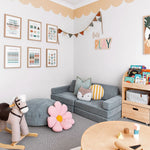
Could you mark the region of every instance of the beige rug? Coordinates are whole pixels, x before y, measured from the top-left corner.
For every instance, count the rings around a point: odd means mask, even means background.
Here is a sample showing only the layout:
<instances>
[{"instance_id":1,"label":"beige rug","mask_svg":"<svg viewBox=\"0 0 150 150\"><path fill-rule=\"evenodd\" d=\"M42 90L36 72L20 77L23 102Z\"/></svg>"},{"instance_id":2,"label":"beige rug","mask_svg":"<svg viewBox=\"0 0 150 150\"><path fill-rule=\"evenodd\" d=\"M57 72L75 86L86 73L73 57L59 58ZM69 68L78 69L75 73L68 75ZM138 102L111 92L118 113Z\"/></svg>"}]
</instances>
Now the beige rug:
<instances>
[{"instance_id":1,"label":"beige rug","mask_svg":"<svg viewBox=\"0 0 150 150\"><path fill-rule=\"evenodd\" d=\"M77 147L72 149L70 150L81 150L81 147Z\"/></svg>"}]
</instances>

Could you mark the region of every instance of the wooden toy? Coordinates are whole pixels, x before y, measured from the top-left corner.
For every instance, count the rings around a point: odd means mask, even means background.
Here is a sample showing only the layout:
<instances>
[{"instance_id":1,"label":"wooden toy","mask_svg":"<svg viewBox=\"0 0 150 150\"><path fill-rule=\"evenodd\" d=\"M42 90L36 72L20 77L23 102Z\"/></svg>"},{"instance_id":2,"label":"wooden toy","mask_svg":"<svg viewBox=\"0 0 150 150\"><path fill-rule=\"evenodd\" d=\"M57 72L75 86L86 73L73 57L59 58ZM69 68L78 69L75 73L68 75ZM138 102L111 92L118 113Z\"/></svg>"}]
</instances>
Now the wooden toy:
<instances>
[{"instance_id":1,"label":"wooden toy","mask_svg":"<svg viewBox=\"0 0 150 150\"><path fill-rule=\"evenodd\" d=\"M125 134L129 134L129 128L124 128L124 132Z\"/></svg>"},{"instance_id":2,"label":"wooden toy","mask_svg":"<svg viewBox=\"0 0 150 150\"><path fill-rule=\"evenodd\" d=\"M143 150L142 146L140 144L138 145L128 146L128 145L123 143L123 141L115 141L114 144L119 150L134 150L132 149L137 150Z\"/></svg>"},{"instance_id":3,"label":"wooden toy","mask_svg":"<svg viewBox=\"0 0 150 150\"><path fill-rule=\"evenodd\" d=\"M138 124L134 124L134 132L133 136L135 139L139 139L139 135L140 125Z\"/></svg>"},{"instance_id":4,"label":"wooden toy","mask_svg":"<svg viewBox=\"0 0 150 150\"><path fill-rule=\"evenodd\" d=\"M28 108L26 102L26 97L23 95L19 96L21 97L16 97L12 105L10 107L9 104L5 103L0 104L0 131L3 130L7 131L8 133L12 134L12 143L10 144L4 144L0 143L0 148L11 149L19 149L24 150L25 148L25 146L21 145L17 145L21 140L27 136L37 137L39 135L36 133L29 133L29 130L25 119L24 112L25 114L28 110ZM7 124L8 122L11 126L11 130L7 128Z\"/></svg>"},{"instance_id":5,"label":"wooden toy","mask_svg":"<svg viewBox=\"0 0 150 150\"><path fill-rule=\"evenodd\" d=\"M124 139L124 138L121 132L120 132L117 137L119 139Z\"/></svg>"}]
</instances>

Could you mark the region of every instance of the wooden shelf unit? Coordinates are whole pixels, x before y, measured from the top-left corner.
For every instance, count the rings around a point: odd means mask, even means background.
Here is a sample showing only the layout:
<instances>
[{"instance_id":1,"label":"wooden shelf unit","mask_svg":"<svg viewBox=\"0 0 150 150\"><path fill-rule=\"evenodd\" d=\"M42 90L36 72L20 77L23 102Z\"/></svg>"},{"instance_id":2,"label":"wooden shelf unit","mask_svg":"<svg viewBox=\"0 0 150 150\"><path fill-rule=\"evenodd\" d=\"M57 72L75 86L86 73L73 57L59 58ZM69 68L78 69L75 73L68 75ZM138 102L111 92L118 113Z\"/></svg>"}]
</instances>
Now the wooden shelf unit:
<instances>
[{"instance_id":1,"label":"wooden shelf unit","mask_svg":"<svg viewBox=\"0 0 150 150\"><path fill-rule=\"evenodd\" d=\"M124 81L124 80L127 75L127 73L125 73L122 80L122 119L123 117L128 118L142 122L147 123L145 124L150 124L150 105L146 105L134 102L128 101L126 99L126 91L130 89L132 89L144 91L150 91L150 85L145 85L134 83L128 83Z\"/></svg>"}]
</instances>

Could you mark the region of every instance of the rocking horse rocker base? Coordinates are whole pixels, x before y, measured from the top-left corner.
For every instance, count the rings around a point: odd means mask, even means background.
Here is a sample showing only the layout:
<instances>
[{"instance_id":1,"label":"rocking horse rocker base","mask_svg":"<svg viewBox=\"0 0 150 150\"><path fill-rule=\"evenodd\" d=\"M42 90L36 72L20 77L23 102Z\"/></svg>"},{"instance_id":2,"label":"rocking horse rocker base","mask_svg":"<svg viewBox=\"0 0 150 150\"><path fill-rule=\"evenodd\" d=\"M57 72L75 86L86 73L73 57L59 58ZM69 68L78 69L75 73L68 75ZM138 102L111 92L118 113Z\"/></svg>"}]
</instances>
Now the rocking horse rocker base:
<instances>
[{"instance_id":1,"label":"rocking horse rocker base","mask_svg":"<svg viewBox=\"0 0 150 150\"><path fill-rule=\"evenodd\" d=\"M25 146L23 145L17 145L21 140L28 136L31 137L36 137L39 135L36 133L29 133L29 134L25 136L21 136L21 138L19 142L14 142L10 144L6 144L0 143L0 148L10 149L14 149L25 150ZM5 131L11 134L13 132L8 128L6 126ZM1 133L1 129L0 131Z\"/></svg>"}]
</instances>

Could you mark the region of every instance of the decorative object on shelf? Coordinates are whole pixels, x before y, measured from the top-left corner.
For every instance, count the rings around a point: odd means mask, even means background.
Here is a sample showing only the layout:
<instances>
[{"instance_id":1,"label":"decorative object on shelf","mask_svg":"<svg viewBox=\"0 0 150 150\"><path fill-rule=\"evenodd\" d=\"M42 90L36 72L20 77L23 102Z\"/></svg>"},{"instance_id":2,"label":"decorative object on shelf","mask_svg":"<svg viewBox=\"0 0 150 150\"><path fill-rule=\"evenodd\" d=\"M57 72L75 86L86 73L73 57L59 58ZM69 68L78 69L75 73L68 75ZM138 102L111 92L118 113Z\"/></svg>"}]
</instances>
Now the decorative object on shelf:
<instances>
[{"instance_id":1,"label":"decorative object on shelf","mask_svg":"<svg viewBox=\"0 0 150 150\"><path fill-rule=\"evenodd\" d=\"M57 67L58 65L58 51L55 49L46 49L46 67Z\"/></svg>"},{"instance_id":2,"label":"decorative object on shelf","mask_svg":"<svg viewBox=\"0 0 150 150\"><path fill-rule=\"evenodd\" d=\"M87 29L88 30L89 27L93 27L94 26L93 22L97 21L95 22L101 22L101 30L103 35L103 26L102 15L100 11L99 11L90 23L83 31L73 34L68 32L63 31L62 29L58 28L58 33L61 34L59 33L64 33L64 34L69 36L70 38L74 35L76 37L78 37L80 35L84 35L84 33Z\"/></svg>"},{"instance_id":3,"label":"decorative object on shelf","mask_svg":"<svg viewBox=\"0 0 150 150\"><path fill-rule=\"evenodd\" d=\"M125 82L132 83L134 83L134 78L132 77L125 77Z\"/></svg>"},{"instance_id":4,"label":"decorative object on shelf","mask_svg":"<svg viewBox=\"0 0 150 150\"><path fill-rule=\"evenodd\" d=\"M95 47L96 51L98 49L110 49L111 46L112 38L105 38L103 39L95 40Z\"/></svg>"},{"instance_id":5,"label":"decorative object on shelf","mask_svg":"<svg viewBox=\"0 0 150 150\"><path fill-rule=\"evenodd\" d=\"M46 41L52 43L57 43L58 41L58 27L54 25L47 24L46 27Z\"/></svg>"},{"instance_id":6,"label":"decorative object on shelf","mask_svg":"<svg viewBox=\"0 0 150 150\"><path fill-rule=\"evenodd\" d=\"M120 132L117 137L117 139L122 140L124 139L123 134Z\"/></svg>"},{"instance_id":7,"label":"decorative object on shelf","mask_svg":"<svg viewBox=\"0 0 150 150\"><path fill-rule=\"evenodd\" d=\"M27 54L27 66L28 68L32 68L41 67L41 48L32 47L28 47Z\"/></svg>"},{"instance_id":8,"label":"decorative object on shelf","mask_svg":"<svg viewBox=\"0 0 150 150\"><path fill-rule=\"evenodd\" d=\"M140 125L138 124L134 124L134 132L133 136L135 139L139 139L139 137Z\"/></svg>"},{"instance_id":9,"label":"decorative object on shelf","mask_svg":"<svg viewBox=\"0 0 150 150\"><path fill-rule=\"evenodd\" d=\"M70 129L75 122L73 118L72 117L72 113L68 111L68 107L64 104L62 104L58 101L57 100L54 104L54 106L50 106L48 109L48 114L51 115L47 118L48 124L49 127L53 129L52 130L56 132L60 132L64 130L62 129L66 130Z\"/></svg>"},{"instance_id":10,"label":"decorative object on shelf","mask_svg":"<svg viewBox=\"0 0 150 150\"><path fill-rule=\"evenodd\" d=\"M32 20L28 20L28 40L39 41L41 41L42 37L42 23L37 21Z\"/></svg>"},{"instance_id":11,"label":"decorative object on shelf","mask_svg":"<svg viewBox=\"0 0 150 150\"><path fill-rule=\"evenodd\" d=\"M6 46L8 45L4 46L4 68L21 68L21 46Z\"/></svg>"},{"instance_id":12,"label":"decorative object on shelf","mask_svg":"<svg viewBox=\"0 0 150 150\"><path fill-rule=\"evenodd\" d=\"M22 22L22 18L19 17L6 14L4 16L4 37L19 39L21 39L21 32Z\"/></svg>"},{"instance_id":13,"label":"decorative object on shelf","mask_svg":"<svg viewBox=\"0 0 150 150\"><path fill-rule=\"evenodd\" d=\"M129 134L130 132L129 128L124 128L124 134Z\"/></svg>"},{"instance_id":14,"label":"decorative object on shelf","mask_svg":"<svg viewBox=\"0 0 150 150\"><path fill-rule=\"evenodd\" d=\"M144 54L150 54L150 16L144 16L143 19L144 27L143 31L144 29L143 33L144 31Z\"/></svg>"}]
</instances>

